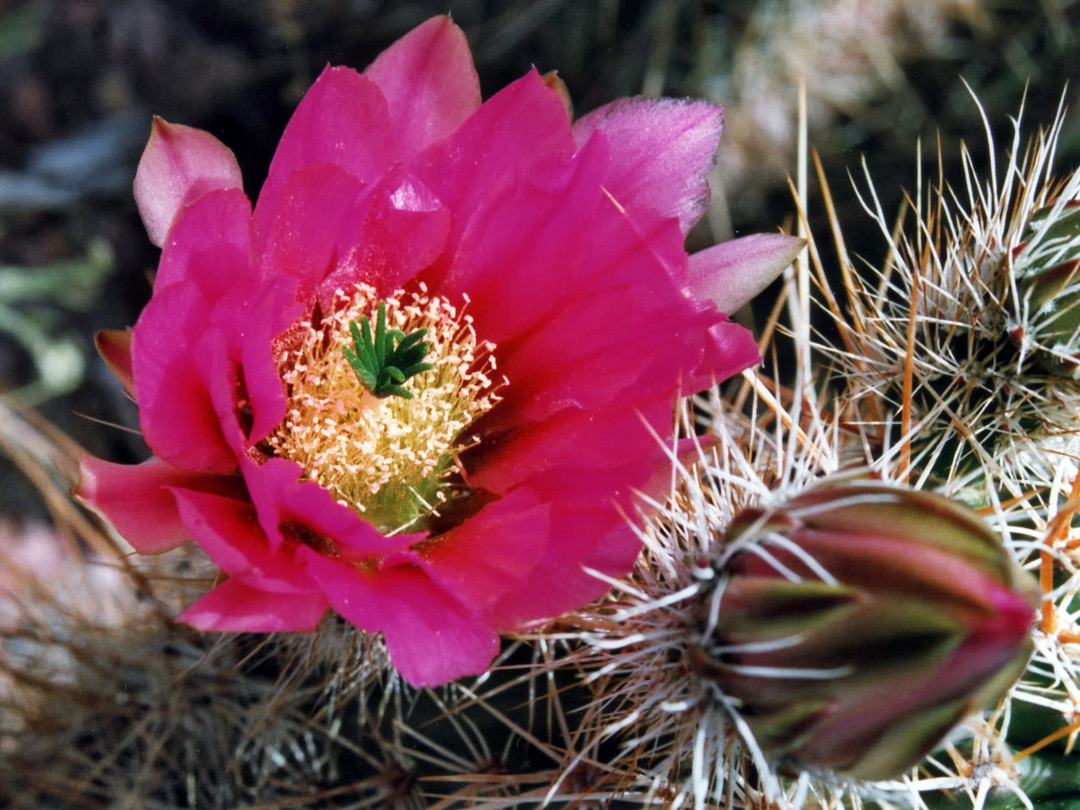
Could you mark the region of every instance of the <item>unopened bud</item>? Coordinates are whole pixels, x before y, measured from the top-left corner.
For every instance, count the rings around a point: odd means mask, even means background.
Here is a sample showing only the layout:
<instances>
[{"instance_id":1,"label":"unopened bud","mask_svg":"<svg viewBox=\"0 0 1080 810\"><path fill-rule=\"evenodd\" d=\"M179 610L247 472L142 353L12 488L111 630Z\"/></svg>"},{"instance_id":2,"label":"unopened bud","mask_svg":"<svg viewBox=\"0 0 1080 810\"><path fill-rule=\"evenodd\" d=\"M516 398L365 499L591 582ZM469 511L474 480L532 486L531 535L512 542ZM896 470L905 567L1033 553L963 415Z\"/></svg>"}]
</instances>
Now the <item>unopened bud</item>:
<instances>
[{"instance_id":1,"label":"unopened bud","mask_svg":"<svg viewBox=\"0 0 1080 810\"><path fill-rule=\"evenodd\" d=\"M717 586L721 591L710 610L708 642L691 652L691 664L731 699L763 752L779 763L825 768L860 779L892 779L917 763L967 714L1000 700L1023 671L1033 649L1030 634L1038 586L1015 564L1000 540L973 511L936 494L850 479L816 486L777 508L745 510L729 526Z\"/></svg>"}]
</instances>

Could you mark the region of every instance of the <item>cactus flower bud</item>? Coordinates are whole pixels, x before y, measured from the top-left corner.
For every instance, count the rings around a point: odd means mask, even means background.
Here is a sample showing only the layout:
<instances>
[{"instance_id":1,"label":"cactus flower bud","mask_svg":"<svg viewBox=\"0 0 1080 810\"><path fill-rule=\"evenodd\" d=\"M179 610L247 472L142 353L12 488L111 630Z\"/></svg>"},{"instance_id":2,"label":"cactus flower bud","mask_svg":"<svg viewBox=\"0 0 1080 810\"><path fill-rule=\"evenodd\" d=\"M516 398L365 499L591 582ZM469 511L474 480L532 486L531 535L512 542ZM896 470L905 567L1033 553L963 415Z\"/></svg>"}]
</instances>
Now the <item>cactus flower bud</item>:
<instances>
[{"instance_id":1,"label":"cactus flower bud","mask_svg":"<svg viewBox=\"0 0 1080 810\"><path fill-rule=\"evenodd\" d=\"M1034 212L1029 221L1025 240L1014 253L1014 266L1025 321L1012 331L1012 337L1021 341L1028 340L1035 345L1034 359L1048 372L1057 376L1080 379L1080 200L1070 202L1055 212L1055 206L1044 207Z\"/></svg>"},{"instance_id":2,"label":"cactus flower bud","mask_svg":"<svg viewBox=\"0 0 1080 810\"><path fill-rule=\"evenodd\" d=\"M852 777L873 780L894 778L917 763L966 715L1001 699L1024 670L1032 649L1030 635L1037 589L1033 579L1016 565L997 536L972 511L939 495L850 478L817 486L776 508L744 510L727 530L705 643L691 651L691 664L733 701L762 751L779 765L826 768Z\"/></svg>"}]
</instances>

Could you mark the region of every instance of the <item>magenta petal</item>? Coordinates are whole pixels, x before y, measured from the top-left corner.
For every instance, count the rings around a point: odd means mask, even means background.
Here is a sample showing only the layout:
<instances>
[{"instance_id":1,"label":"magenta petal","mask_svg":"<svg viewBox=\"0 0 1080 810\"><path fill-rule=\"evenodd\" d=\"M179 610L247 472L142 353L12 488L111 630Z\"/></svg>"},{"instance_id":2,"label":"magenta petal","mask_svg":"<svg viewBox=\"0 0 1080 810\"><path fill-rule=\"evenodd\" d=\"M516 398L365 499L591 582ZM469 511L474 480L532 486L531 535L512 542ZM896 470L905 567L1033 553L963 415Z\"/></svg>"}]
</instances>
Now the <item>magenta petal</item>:
<instances>
[{"instance_id":1,"label":"magenta petal","mask_svg":"<svg viewBox=\"0 0 1080 810\"><path fill-rule=\"evenodd\" d=\"M603 196L601 185L607 166L607 150L603 139L597 139L570 161L552 161L553 165L536 165L528 177L488 199L466 230L457 249L453 267L443 281L442 292L453 300L467 294L478 333L498 344L542 322L562 308L584 282L581 266L594 238L593 217Z\"/></svg>"},{"instance_id":2,"label":"magenta petal","mask_svg":"<svg viewBox=\"0 0 1080 810\"><path fill-rule=\"evenodd\" d=\"M315 583L308 577L304 565L299 565L288 555L273 555L267 536L259 524L256 511L249 502L238 501L211 494L177 489L173 491L180 516L190 535L220 568L233 579L258 590L279 593L309 593L316 590Z\"/></svg>"},{"instance_id":3,"label":"magenta petal","mask_svg":"<svg viewBox=\"0 0 1080 810\"><path fill-rule=\"evenodd\" d=\"M631 98L608 104L583 117L574 124L574 136L580 146L596 131L604 132L611 145L611 166L604 186L624 207L649 208L666 217L677 217L684 235L700 217L709 203L709 190L705 177L715 162L715 153L723 126L722 107L701 101Z\"/></svg>"},{"instance_id":4,"label":"magenta petal","mask_svg":"<svg viewBox=\"0 0 1080 810\"><path fill-rule=\"evenodd\" d=\"M133 330L133 371L139 395L140 422L146 442L157 456L180 468L195 471L211 470L224 473L236 470L236 459L223 433L217 410L205 383L203 363L196 350L205 333L208 305L195 285L175 284L165 289L157 290Z\"/></svg>"},{"instance_id":5,"label":"magenta petal","mask_svg":"<svg viewBox=\"0 0 1080 810\"><path fill-rule=\"evenodd\" d=\"M510 380L502 407L487 417L493 428L508 428L510 422L540 420L564 407L592 409L627 395L633 401L663 394L670 397L698 391L760 361L751 334L740 327L724 325L725 317L709 302L698 302L686 295L690 282L681 233L674 219L665 219L650 211L630 211L609 200L602 203L593 222L594 242L581 273L591 283L574 291L560 311L542 319L526 338L501 348L500 369ZM476 312L478 324L484 315Z\"/></svg>"},{"instance_id":6,"label":"magenta petal","mask_svg":"<svg viewBox=\"0 0 1080 810\"><path fill-rule=\"evenodd\" d=\"M601 420L594 411L567 408L539 422L520 426L504 439L481 446L470 461L470 483L478 489L501 494L528 482L537 475L562 468L592 469L595 476L611 493L618 488L618 479L611 477L621 468L639 462L639 476L631 481L638 487L648 478L649 468L644 462L652 464L655 453L660 449L656 436L666 437L671 432L671 403L668 397L658 397L653 400L619 403L605 409ZM557 486L556 492L568 493L566 489Z\"/></svg>"},{"instance_id":7,"label":"magenta petal","mask_svg":"<svg viewBox=\"0 0 1080 810\"><path fill-rule=\"evenodd\" d=\"M196 355L199 359L197 367L218 418L218 427L224 439L236 456L244 455L249 448L249 442L240 421L238 410L237 382L239 371L238 363L231 357L224 331L219 328L209 328L197 345Z\"/></svg>"},{"instance_id":8,"label":"magenta petal","mask_svg":"<svg viewBox=\"0 0 1080 810\"><path fill-rule=\"evenodd\" d=\"M286 393L278 371L274 350L274 339L303 314L304 304L295 302L297 282L288 278L277 278L264 285L258 297L244 313L242 322L244 333L241 339L241 358L244 384L253 415L248 439L253 445L266 437L284 418L287 405Z\"/></svg>"},{"instance_id":9,"label":"magenta petal","mask_svg":"<svg viewBox=\"0 0 1080 810\"><path fill-rule=\"evenodd\" d=\"M260 192L254 215L255 228L259 247L265 244L270 227L282 203L282 195L294 172L319 164L333 165L364 183L376 181L398 158L393 125L384 96L375 84L352 69L339 67L327 67L303 98L286 129L271 164L267 179Z\"/></svg>"},{"instance_id":10,"label":"magenta petal","mask_svg":"<svg viewBox=\"0 0 1080 810\"><path fill-rule=\"evenodd\" d=\"M789 265L793 262L806 243L798 237L782 234L754 234L725 242L691 255L689 259L690 283L693 294L699 299L712 300L723 314L732 314L757 295Z\"/></svg>"},{"instance_id":11,"label":"magenta petal","mask_svg":"<svg viewBox=\"0 0 1080 810\"><path fill-rule=\"evenodd\" d=\"M493 197L508 184L529 175L532 166L541 160L547 168L560 161L567 162L576 150L563 105L557 94L548 88L541 77L534 70L489 99L449 138L435 143L406 164L454 215L450 239L451 249L480 206Z\"/></svg>"},{"instance_id":12,"label":"magenta petal","mask_svg":"<svg viewBox=\"0 0 1080 810\"><path fill-rule=\"evenodd\" d=\"M237 465L225 439L203 377L202 360L195 351L206 332L213 309L222 296L251 296L250 204L238 189L212 191L183 210L165 243L153 297L141 315L132 335L132 369L140 406L140 420L146 440L155 454L176 466L191 470L211 469L223 472L234 470Z\"/></svg>"},{"instance_id":13,"label":"magenta petal","mask_svg":"<svg viewBox=\"0 0 1080 810\"><path fill-rule=\"evenodd\" d=\"M581 486L583 497L579 502L552 506L550 541L528 580L520 588L503 595L491 610L498 627L509 628L559 615L582 605L610 590L611 584L589 572L597 571L609 576L621 576L630 571L641 548L641 542L625 515L603 504L604 489L592 485L589 475L565 474L566 485Z\"/></svg>"},{"instance_id":14,"label":"magenta petal","mask_svg":"<svg viewBox=\"0 0 1080 810\"><path fill-rule=\"evenodd\" d=\"M269 537L272 548L276 553L283 541L281 530L282 525L294 524L336 542L338 553L350 559L364 559L381 556L425 539L425 533L385 536L350 509L334 500L330 492L314 482L300 480L303 471L299 464L279 458L271 458L259 466L246 459L242 460L242 469L261 524Z\"/></svg>"},{"instance_id":15,"label":"magenta petal","mask_svg":"<svg viewBox=\"0 0 1080 810\"><path fill-rule=\"evenodd\" d=\"M215 492L227 497L243 497L243 482L238 476L223 476L210 473L194 473L180 470L157 458L135 465L113 464L85 454L80 458L80 478L75 494L103 514L123 537L140 553L151 554L161 553L189 541L191 538L181 519L172 490L176 488L204 492Z\"/></svg>"},{"instance_id":16,"label":"magenta petal","mask_svg":"<svg viewBox=\"0 0 1080 810\"><path fill-rule=\"evenodd\" d=\"M710 327L708 334L710 345L702 362L692 375L688 375L688 387L696 392L701 390L760 364L761 354L753 334L743 326L730 322L723 322Z\"/></svg>"},{"instance_id":17,"label":"magenta petal","mask_svg":"<svg viewBox=\"0 0 1080 810\"><path fill-rule=\"evenodd\" d=\"M441 16L430 19L411 31L384 51L364 73L379 87L385 97L394 121L394 128L402 155L417 151L451 134L481 105L479 82L465 36L449 17Z\"/></svg>"},{"instance_id":18,"label":"magenta petal","mask_svg":"<svg viewBox=\"0 0 1080 810\"><path fill-rule=\"evenodd\" d=\"M533 330L520 340L502 347L500 369L510 380L502 407L488 417L499 428L511 426L500 420L536 421L567 406L588 410L613 401L629 391L634 400L651 398L657 389L675 395L680 379L701 364L705 331L722 317L718 312L697 306L685 293L687 260L677 223L648 211L630 212L608 198L602 200L591 223L591 245L576 276L583 281L566 292L562 306L552 313L540 313ZM557 282L563 266L547 267L545 274ZM474 316L480 324L489 316L477 307ZM649 374L659 365L659 374Z\"/></svg>"},{"instance_id":19,"label":"magenta petal","mask_svg":"<svg viewBox=\"0 0 1080 810\"><path fill-rule=\"evenodd\" d=\"M550 319L515 351L507 350L500 369L511 382L504 396L505 409L492 412L488 421L499 427L509 427L508 421L537 421L568 406L590 411L629 397L633 402L664 395L670 398L709 386L694 387L702 378L698 372L706 358L709 329L720 319L719 313L696 310L685 298L672 298L665 302L662 290L626 285L605 290L599 295L579 297ZM631 328L623 327L625 313L635 311L644 319Z\"/></svg>"},{"instance_id":20,"label":"magenta petal","mask_svg":"<svg viewBox=\"0 0 1080 810\"><path fill-rule=\"evenodd\" d=\"M134 196L149 237L155 245L162 246L172 225L181 211L205 193L220 189L242 189L241 173L233 152L207 132L186 126L170 124L155 116L150 137L139 163L134 182Z\"/></svg>"},{"instance_id":21,"label":"magenta petal","mask_svg":"<svg viewBox=\"0 0 1080 810\"><path fill-rule=\"evenodd\" d=\"M254 589L236 580L229 579L221 583L181 613L178 620L206 632L309 632L315 630L328 605L326 598L321 594L282 594Z\"/></svg>"},{"instance_id":22,"label":"magenta petal","mask_svg":"<svg viewBox=\"0 0 1080 810\"><path fill-rule=\"evenodd\" d=\"M176 284L197 286L207 304L212 304L234 288L250 286L254 280L252 276L250 221L251 210L249 201L238 189L209 192L185 209L178 218L165 244L155 281L155 293Z\"/></svg>"},{"instance_id":23,"label":"magenta petal","mask_svg":"<svg viewBox=\"0 0 1080 810\"><path fill-rule=\"evenodd\" d=\"M656 497L669 490L671 470L670 451L649 434L647 442L637 441L635 452L619 454L608 467L599 466L599 455L618 441L618 422L604 441L584 450L581 466L574 466L572 460L557 461L544 470L539 463L525 485L548 503L549 540L526 582L502 595L490 609L493 623L503 629L561 614L603 594L610 586L589 571L616 578L630 571L641 548L641 540L632 522L637 520L644 505L640 495ZM667 409L668 418L660 429L670 431L670 403L657 402L648 418L660 422L660 410ZM682 454L687 449L680 443L675 452ZM537 448L536 456L543 457L543 446Z\"/></svg>"},{"instance_id":24,"label":"magenta petal","mask_svg":"<svg viewBox=\"0 0 1080 810\"><path fill-rule=\"evenodd\" d=\"M383 570L402 564L412 563L421 567L436 583L462 603L481 614L504 595L521 587L529 576L546 547L550 530L547 507L529 489L521 488L486 506L462 525L415 550L406 550L389 555L384 561Z\"/></svg>"},{"instance_id":25,"label":"magenta petal","mask_svg":"<svg viewBox=\"0 0 1080 810\"><path fill-rule=\"evenodd\" d=\"M411 566L400 566L369 574L352 565L320 556L308 549L300 549L309 562L309 572L321 585L333 608L347 620L366 631L383 633L394 666L405 680L415 687L439 685L464 676L481 674L487 669L498 650L498 633L467 612L418 569Z\"/></svg>"},{"instance_id":26,"label":"magenta petal","mask_svg":"<svg viewBox=\"0 0 1080 810\"><path fill-rule=\"evenodd\" d=\"M373 286L379 295L388 296L401 289L420 271L432 263L443 251L450 225L450 212L444 208L438 198L414 176L402 173L392 173L374 192L361 226L347 219L342 230L336 269L324 280L317 297L324 308L329 308L336 291L349 289L359 282Z\"/></svg>"},{"instance_id":27,"label":"magenta petal","mask_svg":"<svg viewBox=\"0 0 1080 810\"><path fill-rule=\"evenodd\" d=\"M341 230L350 229L354 239L360 223L349 218L357 212L356 202L361 190L362 182L337 166L322 164L296 170L283 185L277 201L274 219L265 224L263 250L259 260L259 273L265 283L285 275L299 280L298 298L307 302L319 284L331 269L338 249L338 237Z\"/></svg>"}]
</instances>

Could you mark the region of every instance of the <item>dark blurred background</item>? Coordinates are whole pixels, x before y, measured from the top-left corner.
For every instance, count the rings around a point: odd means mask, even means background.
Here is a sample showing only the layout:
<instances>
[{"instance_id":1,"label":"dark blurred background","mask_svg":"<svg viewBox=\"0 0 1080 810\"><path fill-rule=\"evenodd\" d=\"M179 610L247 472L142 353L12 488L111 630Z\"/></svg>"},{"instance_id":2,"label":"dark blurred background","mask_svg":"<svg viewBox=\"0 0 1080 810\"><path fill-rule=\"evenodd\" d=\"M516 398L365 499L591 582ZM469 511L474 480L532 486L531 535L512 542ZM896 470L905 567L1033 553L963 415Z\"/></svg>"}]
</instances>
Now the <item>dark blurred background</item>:
<instances>
[{"instance_id":1,"label":"dark blurred background","mask_svg":"<svg viewBox=\"0 0 1080 810\"><path fill-rule=\"evenodd\" d=\"M727 122L709 215L691 238L692 249L741 233L774 230L794 214L784 175L795 171L797 81L806 79L810 141L821 153L850 248L876 261L882 250L878 236L858 208L848 178L864 152L887 211L915 181L916 142L923 138L926 164L935 166L936 140L941 137L947 178L960 179L956 163L962 138L981 161L986 153L982 122L962 78L980 99L1002 147L1026 92L1025 121L1031 130L1049 123L1080 62L1080 8L1075 0L761 0L593 0L393 0L0 0L0 392L34 407L91 451L117 461L136 461L144 452L136 435L95 420L136 428L135 412L92 349L96 329L131 326L148 297L157 251L146 238L131 197L131 179L153 115L207 129L236 151L250 195L257 193L282 129L301 95L327 62L363 68L386 45L431 15L449 11L470 39L485 96L535 67L560 72L580 114L622 95L702 96L725 104ZM0 467L0 519L18 523L44 514L29 483ZM1080 128L1068 119L1057 168L1070 172L1080 153ZM822 205L811 196L812 221L821 225Z\"/></svg>"}]
</instances>

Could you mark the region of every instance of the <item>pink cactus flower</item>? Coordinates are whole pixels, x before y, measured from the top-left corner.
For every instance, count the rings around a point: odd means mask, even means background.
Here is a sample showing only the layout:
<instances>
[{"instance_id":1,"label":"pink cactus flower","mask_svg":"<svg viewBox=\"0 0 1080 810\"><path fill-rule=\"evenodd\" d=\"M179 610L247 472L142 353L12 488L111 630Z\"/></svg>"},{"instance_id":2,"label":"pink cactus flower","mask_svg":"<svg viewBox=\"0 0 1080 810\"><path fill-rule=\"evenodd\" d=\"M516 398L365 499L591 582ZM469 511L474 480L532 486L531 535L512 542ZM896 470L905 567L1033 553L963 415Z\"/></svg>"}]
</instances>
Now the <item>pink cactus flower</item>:
<instances>
[{"instance_id":1,"label":"pink cactus flower","mask_svg":"<svg viewBox=\"0 0 1080 810\"><path fill-rule=\"evenodd\" d=\"M155 554L194 539L227 576L179 618L206 631L312 631L330 608L364 631L381 632L396 668L412 684L434 684L485 671L497 651L499 632L559 614L600 595L607 586L589 570L615 576L628 572L640 547L632 525L640 493L655 490L671 466L660 438L672 435L672 402L759 362L753 337L725 317L790 263L801 243L783 235L746 237L687 257L683 239L708 202L706 179L722 127L721 108L704 102L632 99L615 102L572 124L558 90L533 71L483 103L465 37L447 17L430 19L386 50L364 73L330 66L311 87L288 125L253 210L231 151L206 132L156 120L135 181L135 197L151 239L163 249L152 298L132 331L99 334L101 354L137 399L142 430L154 458L133 467L85 457L79 491L141 553Z\"/></svg>"}]
</instances>

